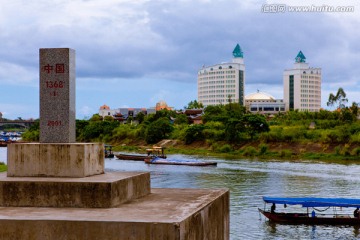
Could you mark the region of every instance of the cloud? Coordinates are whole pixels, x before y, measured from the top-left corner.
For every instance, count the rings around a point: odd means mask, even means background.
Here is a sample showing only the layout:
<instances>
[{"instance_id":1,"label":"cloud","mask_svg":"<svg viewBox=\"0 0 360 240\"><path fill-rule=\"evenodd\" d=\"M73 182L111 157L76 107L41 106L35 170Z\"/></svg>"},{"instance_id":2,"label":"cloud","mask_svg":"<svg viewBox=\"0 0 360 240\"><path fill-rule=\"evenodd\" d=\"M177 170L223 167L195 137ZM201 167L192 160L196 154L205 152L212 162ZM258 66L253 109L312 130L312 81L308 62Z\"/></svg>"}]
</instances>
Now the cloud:
<instances>
[{"instance_id":1,"label":"cloud","mask_svg":"<svg viewBox=\"0 0 360 240\"><path fill-rule=\"evenodd\" d=\"M301 48L315 64L321 65L325 62L336 65L335 60L350 56L355 62L359 55L348 51L359 45L355 43L359 36L352 36L353 32L351 27L346 27L350 20L345 17L335 17L329 14L303 14L299 13L271 14L260 13L263 1L216 1L102 1L98 0L88 1L55 1L50 4L46 1L38 1L34 3L27 3L19 0L5 6L3 12L8 13L6 19L10 19L15 10L19 12L19 18L5 21L2 26L8 37L6 43L19 47L21 52L37 59L33 49L41 47L71 47L77 50L78 77L128 78L157 77L171 79L175 81L193 81L197 71L203 64L208 65L230 60L233 47L238 43L242 46L248 71L247 76L254 82L271 82L276 78L277 72L268 70L286 68ZM19 59L19 54L3 50L6 55ZM328 60L329 51L334 56L333 60ZM264 78L263 72L267 72L268 77ZM359 21L352 19L353 25ZM30 63L23 57L24 62ZM25 34L27 38L20 38ZM326 41L321 40L326 36ZM12 26L18 26L13 30Z\"/></svg>"},{"instance_id":2,"label":"cloud","mask_svg":"<svg viewBox=\"0 0 360 240\"><path fill-rule=\"evenodd\" d=\"M39 48L58 47L69 47L76 50L76 70L79 93L79 105L77 112L85 114L85 105L93 112L105 102L111 102L115 108L124 105L135 106L145 106L156 101L156 97L170 98L169 105L183 106L196 97L196 86L197 72L204 64L208 66L222 62L231 61L233 49L238 42L244 52L246 68L246 92L257 89L257 85L277 97L282 86L283 69L291 68L298 51L302 50L311 66L323 68L323 88L327 91L336 91L339 86L348 87L355 92L360 90L357 78L360 74L357 64L360 60L360 32L356 30L360 24L360 2L353 0L340 0L335 3L327 0L310 1L284 0L232 0L228 1L192 0L158 1L142 0L73 0L35 1L13 0L2 2L0 13L0 40L2 44L0 51L0 89L13 85L38 86ZM355 11L351 13L302 12L294 13L261 13L263 4L309 5L355 6ZM142 92L152 89L150 95L135 98L125 92L133 92L135 87ZM96 89L99 93L94 96L98 106L86 104L87 92L93 93ZM114 93L121 85L121 95L128 95L117 102L108 92ZM184 88L175 90L171 85ZM157 88L150 87L150 83L155 84ZM3 98L12 98L3 93ZM177 95L177 90L184 96Z\"/></svg>"},{"instance_id":3,"label":"cloud","mask_svg":"<svg viewBox=\"0 0 360 240\"><path fill-rule=\"evenodd\" d=\"M35 73L33 68L29 68L21 66L21 65L9 62L4 62L0 61L0 80L1 78L0 86L4 84L10 84L33 85L36 79L34 79Z\"/></svg>"}]
</instances>

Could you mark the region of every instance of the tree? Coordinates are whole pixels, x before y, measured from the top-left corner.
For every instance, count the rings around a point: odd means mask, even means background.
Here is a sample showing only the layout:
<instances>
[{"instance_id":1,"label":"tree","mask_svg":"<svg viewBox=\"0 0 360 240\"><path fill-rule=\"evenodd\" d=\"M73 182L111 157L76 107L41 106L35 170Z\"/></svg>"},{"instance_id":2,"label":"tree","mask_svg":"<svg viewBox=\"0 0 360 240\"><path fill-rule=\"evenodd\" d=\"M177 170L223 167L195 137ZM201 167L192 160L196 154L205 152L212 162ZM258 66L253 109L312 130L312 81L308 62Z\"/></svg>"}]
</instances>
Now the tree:
<instances>
[{"instance_id":1,"label":"tree","mask_svg":"<svg viewBox=\"0 0 360 240\"><path fill-rule=\"evenodd\" d=\"M245 131L249 134L251 139L252 139L258 134L262 132L266 132L270 131L269 125L268 124L264 116L259 114L245 114L243 118L243 122L245 127Z\"/></svg>"},{"instance_id":2,"label":"tree","mask_svg":"<svg viewBox=\"0 0 360 240\"><path fill-rule=\"evenodd\" d=\"M145 124L148 124L153 122L161 118L166 118L170 119L170 117L176 117L176 112L171 110L163 109L162 110L156 111L156 113L149 114L145 116L144 121Z\"/></svg>"},{"instance_id":3,"label":"tree","mask_svg":"<svg viewBox=\"0 0 360 240\"><path fill-rule=\"evenodd\" d=\"M152 144L152 143L156 143L161 140L167 138L169 134L173 131L173 127L171 124L169 119L165 117L163 117L149 124L146 129L145 134L145 138L146 142Z\"/></svg>"},{"instance_id":4,"label":"tree","mask_svg":"<svg viewBox=\"0 0 360 240\"><path fill-rule=\"evenodd\" d=\"M187 124L188 122L188 116L187 118L186 114L178 114L176 117L175 121L173 122L176 124Z\"/></svg>"},{"instance_id":5,"label":"tree","mask_svg":"<svg viewBox=\"0 0 360 240\"><path fill-rule=\"evenodd\" d=\"M139 123L140 124L144 121L145 115L143 112L139 112L136 116L136 119Z\"/></svg>"},{"instance_id":6,"label":"tree","mask_svg":"<svg viewBox=\"0 0 360 240\"><path fill-rule=\"evenodd\" d=\"M89 121L87 120L76 120L76 134L77 140L80 140L81 133L83 132L85 127L88 125L89 125Z\"/></svg>"},{"instance_id":7,"label":"tree","mask_svg":"<svg viewBox=\"0 0 360 240\"><path fill-rule=\"evenodd\" d=\"M345 107L347 108L342 108L341 111L340 120L343 122L350 123L354 120L356 120L355 116L353 114L350 109L351 108Z\"/></svg>"},{"instance_id":8,"label":"tree","mask_svg":"<svg viewBox=\"0 0 360 240\"><path fill-rule=\"evenodd\" d=\"M126 118L126 123L128 124L132 124L133 118L132 116L128 116L127 120Z\"/></svg>"},{"instance_id":9,"label":"tree","mask_svg":"<svg viewBox=\"0 0 360 240\"><path fill-rule=\"evenodd\" d=\"M106 136L111 136L114 129L119 126L119 122L115 121L109 122L111 121L90 121L90 123L84 127L82 132L78 138L82 141L87 141L89 142L93 140L101 141Z\"/></svg>"},{"instance_id":10,"label":"tree","mask_svg":"<svg viewBox=\"0 0 360 240\"><path fill-rule=\"evenodd\" d=\"M351 111L355 118L356 119L359 113L359 104L355 102L353 102L350 108Z\"/></svg>"},{"instance_id":11,"label":"tree","mask_svg":"<svg viewBox=\"0 0 360 240\"><path fill-rule=\"evenodd\" d=\"M195 101L190 101L187 106L183 107L186 109L199 109L204 108L203 104L201 102L197 102L197 100L193 100Z\"/></svg>"},{"instance_id":12,"label":"tree","mask_svg":"<svg viewBox=\"0 0 360 240\"><path fill-rule=\"evenodd\" d=\"M225 138L227 142L233 143L237 142L241 140L241 132L244 127L243 123L240 119L236 118L229 118L225 125Z\"/></svg>"},{"instance_id":13,"label":"tree","mask_svg":"<svg viewBox=\"0 0 360 240\"><path fill-rule=\"evenodd\" d=\"M209 139L217 141L223 141L225 137L225 125L221 122L210 121L205 124L205 128L203 131L203 133L206 139Z\"/></svg>"},{"instance_id":14,"label":"tree","mask_svg":"<svg viewBox=\"0 0 360 240\"><path fill-rule=\"evenodd\" d=\"M340 109L345 107L345 105L348 101L347 97L346 99L346 94L343 88L339 88L335 96L333 93L330 93L329 98L327 104L327 106L332 106L336 105L337 108Z\"/></svg>"},{"instance_id":15,"label":"tree","mask_svg":"<svg viewBox=\"0 0 360 240\"><path fill-rule=\"evenodd\" d=\"M201 124L192 124L194 125L190 125L185 131L185 144L190 144L195 141L198 140L203 140L204 138L203 131L205 128L205 126Z\"/></svg>"},{"instance_id":16,"label":"tree","mask_svg":"<svg viewBox=\"0 0 360 240\"><path fill-rule=\"evenodd\" d=\"M98 114L93 114L93 116L88 120L91 121L102 121L103 119L103 117Z\"/></svg>"},{"instance_id":17,"label":"tree","mask_svg":"<svg viewBox=\"0 0 360 240\"><path fill-rule=\"evenodd\" d=\"M209 121L219 121L223 122L226 121L226 113L225 109L223 105L208 105L204 110L204 114L202 118L203 122L205 123Z\"/></svg>"},{"instance_id":18,"label":"tree","mask_svg":"<svg viewBox=\"0 0 360 240\"><path fill-rule=\"evenodd\" d=\"M39 141L40 131L40 122L38 118L30 127L30 128L25 131L22 135L22 139L28 141Z\"/></svg>"},{"instance_id":19,"label":"tree","mask_svg":"<svg viewBox=\"0 0 360 240\"><path fill-rule=\"evenodd\" d=\"M105 121L115 121L115 119L111 116L106 116L102 119Z\"/></svg>"},{"instance_id":20,"label":"tree","mask_svg":"<svg viewBox=\"0 0 360 240\"><path fill-rule=\"evenodd\" d=\"M232 102L232 95L230 94L226 97L228 97L228 101L227 99L228 104L231 104Z\"/></svg>"}]
</instances>

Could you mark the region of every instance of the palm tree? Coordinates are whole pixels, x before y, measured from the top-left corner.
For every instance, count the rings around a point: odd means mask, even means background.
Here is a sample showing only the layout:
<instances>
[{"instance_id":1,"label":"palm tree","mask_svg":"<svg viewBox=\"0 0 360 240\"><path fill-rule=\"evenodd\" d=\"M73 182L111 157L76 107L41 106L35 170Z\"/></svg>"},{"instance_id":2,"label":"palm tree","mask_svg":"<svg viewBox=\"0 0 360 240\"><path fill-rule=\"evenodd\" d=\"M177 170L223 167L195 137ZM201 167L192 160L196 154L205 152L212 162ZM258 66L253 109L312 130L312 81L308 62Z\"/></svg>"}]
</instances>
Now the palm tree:
<instances>
[{"instance_id":1,"label":"palm tree","mask_svg":"<svg viewBox=\"0 0 360 240\"><path fill-rule=\"evenodd\" d=\"M345 105L348 101L347 97L346 99L346 94L343 88L339 88L335 96L333 93L330 93L329 98L327 104L327 106L332 106L337 105L337 109L338 107L340 109L345 107Z\"/></svg>"}]
</instances>

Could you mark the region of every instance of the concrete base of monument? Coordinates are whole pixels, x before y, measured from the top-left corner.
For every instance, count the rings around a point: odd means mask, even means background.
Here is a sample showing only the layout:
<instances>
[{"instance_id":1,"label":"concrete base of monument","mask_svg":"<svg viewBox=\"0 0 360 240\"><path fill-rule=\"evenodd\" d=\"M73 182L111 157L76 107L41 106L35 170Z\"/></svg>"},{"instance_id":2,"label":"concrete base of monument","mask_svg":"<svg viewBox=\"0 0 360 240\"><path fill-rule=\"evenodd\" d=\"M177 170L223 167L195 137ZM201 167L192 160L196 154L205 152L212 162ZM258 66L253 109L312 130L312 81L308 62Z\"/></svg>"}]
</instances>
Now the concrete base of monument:
<instances>
[{"instance_id":1,"label":"concrete base of monument","mask_svg":"<svg viewBox=\"0 0 360 240\"><path fill-rule=\"evenodd\" d=\"M7 161L8 167L8 176L11 177L84 177L104 173L104 145L101 143L17 143L8 145Z\"/></svg>"},{"instance_id":2,"label":"concrete base of monument","mask_svg":"<svg viewBox=\"0 0 360 240\"><path fill-rule=\"evenodd\" d=\"M0 206L13 207L62 207L85 208L103 208L116 207L123 203L148 195L150 192L150 174L147 172L112 172L83 178L52 178L30 177L7 177L5 172L0 174Z\"/></svg>"},{"instance_id":3,"label":"concrete base of monument","mask_svg":"<svg viewBox=\"0 0 360 240\"><path fill-rule=\"evenodd\" d=\"M1 207L0 224L0 236L4 239L22 239L33 240L37 239L48 240L58 240L75 239L79 240L112 239L145 239L150 240L173 239L185 240L192 239L225 240L229 239L229 190L219 189L152 189L152 193L142 198L123 204L116 208L94 208L90 209L82 208L29 208L19 207L15 208Z\"/></svg>"}]
</instances>

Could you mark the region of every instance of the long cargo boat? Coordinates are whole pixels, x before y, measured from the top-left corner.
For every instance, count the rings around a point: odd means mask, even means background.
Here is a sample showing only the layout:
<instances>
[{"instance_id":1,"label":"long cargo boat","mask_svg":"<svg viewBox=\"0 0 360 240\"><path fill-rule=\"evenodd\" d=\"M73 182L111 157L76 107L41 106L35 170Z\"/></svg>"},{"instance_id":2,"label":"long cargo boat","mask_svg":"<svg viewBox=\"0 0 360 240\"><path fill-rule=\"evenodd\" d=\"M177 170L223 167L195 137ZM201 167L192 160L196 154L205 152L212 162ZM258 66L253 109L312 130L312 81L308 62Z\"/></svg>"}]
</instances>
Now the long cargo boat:
<instances>
[{"instance_id":1,"label":"long cargo boat","mask_svg":"<svg viewBox=\"0 0 360 240\"><path fill-rule=\"evenodd\" d=\"M217 162L211 161L204 161L194 160L176 159L164 159L156 157L154 158L148 157L150 158L145 158L145 163L152 164L174 165L178 165L195 166L216 166L217 164Z\"/></svg>"}]
</instances>

